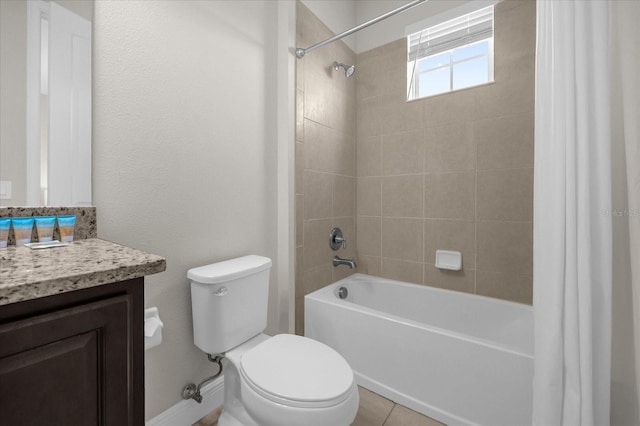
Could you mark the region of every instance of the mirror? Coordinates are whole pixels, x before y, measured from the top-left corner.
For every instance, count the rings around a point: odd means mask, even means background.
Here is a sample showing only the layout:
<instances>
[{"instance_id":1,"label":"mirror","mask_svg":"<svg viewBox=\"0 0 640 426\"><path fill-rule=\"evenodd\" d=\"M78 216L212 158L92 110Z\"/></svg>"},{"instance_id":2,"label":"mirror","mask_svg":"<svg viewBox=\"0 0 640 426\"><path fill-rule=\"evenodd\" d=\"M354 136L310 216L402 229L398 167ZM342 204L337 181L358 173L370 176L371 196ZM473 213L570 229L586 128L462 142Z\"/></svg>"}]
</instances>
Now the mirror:
<instances>
[{"instance_id":1,"label":"mirror","mask_svg":"<svg viewBox=\"0 0 640 426\"><path fill-rule=\"evenodd\" d=\"M2 0L0 4L0 140L0 206L42 206L46 205L73 206L91 205L91 42L94 0L59 0L53 1L31 0Z\"/></svg>"}]
</instances>

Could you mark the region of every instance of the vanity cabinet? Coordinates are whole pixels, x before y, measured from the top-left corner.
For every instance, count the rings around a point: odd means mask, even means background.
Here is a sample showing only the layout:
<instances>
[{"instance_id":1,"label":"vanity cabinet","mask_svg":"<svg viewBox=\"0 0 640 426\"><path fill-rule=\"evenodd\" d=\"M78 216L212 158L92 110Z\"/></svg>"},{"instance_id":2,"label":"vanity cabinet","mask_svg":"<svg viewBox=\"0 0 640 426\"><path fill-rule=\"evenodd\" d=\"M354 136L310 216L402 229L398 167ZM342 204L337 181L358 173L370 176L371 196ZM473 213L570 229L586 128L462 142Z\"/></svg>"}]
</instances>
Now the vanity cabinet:
<instances>
[{"instance_id":1,"label":"vanity cabinet","mask_svg":"<svg viewBox=\"0 0 640 426\"><path fill-rule=\"evenodd\" d=\"M143 311L144 277L127 280L0 306L0 425L104 425L109 426L144 425L144 358Z\"/></svg>"}]
</instances>

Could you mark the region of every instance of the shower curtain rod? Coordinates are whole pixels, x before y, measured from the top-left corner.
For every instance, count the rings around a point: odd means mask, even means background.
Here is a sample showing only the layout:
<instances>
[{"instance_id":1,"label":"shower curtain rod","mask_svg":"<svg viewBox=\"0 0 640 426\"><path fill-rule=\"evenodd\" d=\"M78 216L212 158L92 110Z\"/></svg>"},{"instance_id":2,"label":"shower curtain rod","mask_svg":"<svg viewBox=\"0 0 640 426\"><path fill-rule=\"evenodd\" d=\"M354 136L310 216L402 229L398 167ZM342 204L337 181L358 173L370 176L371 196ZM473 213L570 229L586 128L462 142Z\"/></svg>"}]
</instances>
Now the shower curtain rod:
<instances>
[{"instance_id":1,"label":"shower curtain rod","mask_svg":"<svg viewBox=\"0 0 640 426\"><path fill-rule=\"evenodd\" d=\"M421 3L422 3L428 0L415 0L411 2L377 17L332 37L306 48L296 48L295 53L296 57L299 59L303 58L307 53L331 43L367 27L383 20L387 18L416 6Z\"/></svg>"}]
</instances>

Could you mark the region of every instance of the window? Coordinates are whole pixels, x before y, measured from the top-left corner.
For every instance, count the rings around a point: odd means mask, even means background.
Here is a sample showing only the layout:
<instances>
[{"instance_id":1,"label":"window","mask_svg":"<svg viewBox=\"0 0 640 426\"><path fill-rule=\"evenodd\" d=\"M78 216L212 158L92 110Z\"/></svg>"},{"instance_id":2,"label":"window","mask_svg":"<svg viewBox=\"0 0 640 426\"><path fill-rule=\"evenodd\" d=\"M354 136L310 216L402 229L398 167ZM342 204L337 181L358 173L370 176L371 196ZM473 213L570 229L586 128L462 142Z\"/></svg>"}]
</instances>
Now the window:
<instances>
[{"instance_id":1,"label":"window","mask_svg":"<svg viewBox=\"0 0 640 426\"><path fill-rule=\"evenodd\" d=\"M408 88L408 100L421 98L487 83L493 81L493 5L414 33L408 36L408 64L407 68Z\"/></svg>"}]
</instances>

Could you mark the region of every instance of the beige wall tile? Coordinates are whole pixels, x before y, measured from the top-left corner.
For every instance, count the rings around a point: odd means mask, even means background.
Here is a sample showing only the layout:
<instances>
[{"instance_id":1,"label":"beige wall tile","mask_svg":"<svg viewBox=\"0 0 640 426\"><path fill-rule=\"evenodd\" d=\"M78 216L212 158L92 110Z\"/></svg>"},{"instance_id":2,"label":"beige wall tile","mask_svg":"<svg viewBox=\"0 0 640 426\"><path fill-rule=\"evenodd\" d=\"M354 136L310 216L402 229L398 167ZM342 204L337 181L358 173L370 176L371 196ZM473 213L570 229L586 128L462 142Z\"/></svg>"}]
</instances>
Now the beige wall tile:
<instances>
[{"instance_id":1,"label":"beige wall tile","mask_svg":"<svg viewBox=\"0 0 640 426\"><path fill-rule=\"evenodd\" d=\"M349 276L355 273L359 272L359 265L356 259L356 268L352 269L345 265L340 265L336 267L332 267L332 282L336 282Z\"/></svg>"},{"instance_id":2,"label":"beige wall tile","mask_svg":"<svg viewBox=\"0 0 640 426\"><path fill-rule=\"evenodd\" d=\"M359 177L357 180L357 215L376 216L381 216L382 212L381 204L382 200L382 178L378 177Z\"/></svg>"},{"instance_id":3,"label":"beige wall tile","mask_svg":"<svg viewBox=\"0 0 640 426\"><path fill-rule=\"evenodd\" d=\"M460 271L443 270L435 267L433 262L424 264L424 274L423 283L428 286L469 293L474 293L475 287L475 275L476 271L471 269L464 269Z\"/></svg>"},{"instance_id":4,"label":"beige wall tile","mask_svg":"<svg viewBox=\"0 0 640 426\"><path fill-rule=\"evenodd\" d=\"M333 175L333 217L355 216L356 190L356 178L352 177L337 175Z\"/></svg>"},{"instance_id":5,"label":"beige wall tile","mask_svg":"<svg viewBox=\"0 0 640 426\"><path fill-rule=\"evenodd\" d=\"M414 262L422 262L424 257L423 252L423 219L386 218L382 218L382 258L404 259Z\"/></svg>"},{"instance_id":6,"label":"beige wall tile","mask_svg":"<svg viewBox=\"0 0 640 426\"><path fill-rule=\"evenodd\" d=\"M531 83L534 83L535 77L535 51L531 50L528 54L524 55L511 56L503 58L495 64L494 79L495 83L502 87L505 83L520 84L528 84L527 87L531 87ZM504 115L520 112L523 111L507 111ZM480 116L477 118L481 119L485 117ZM534 96L533 91L530 96Z\"/></svg>"},{"instance_id":7,"label":"beige wall tile","mask_svg":"<svg viewBox=\"0 0 640 426\"><path fill-rule=\"evenodd\" d=\"M295 280L296 294L302 291L302 287L297 288L302 285L302 274L304 265L303 264L303 246L296 247L295 271Z\"/></svg>"},{"instance_id":8,"label":"beige wall tile","mask_svg":"<svg viewBox=\"0 0 640 426\"><path fill-rule=\"evenodd\" d=\"M406 42L403 38L375 49L362 53L358 55L357 64L356 80L357 84L357 99L361 100L368 97L391 93L397 93L406 91Z\"/></svg>"},{"instance_id":9,"label":"beige wall tile","mask_svg":"<svg viewBox=\"0 0 640 426\"><path fill-rule=\"evenodd\" d=\"M504 12L514 7L519 7L523 1L536 3L536 0L503 0L500 4L500 11Z\"/></svg>"},{"instance_id":10,"label":"beige wall tile","mask_svg":"<svg viewBox=\"0 0 640 426\"><path fill-rule=\"evenodd\" d=\"M344 257L358 256L359 270L371 274L469 292L476 292L476 272L478 293L514 300L526 300L531 266L531 168L533 164L533 115L535 35L535 2L506 1L498 4L496 11L496 83L406 103L406 42L404 38L356 56L341 42L326 47L298 62L296 101L301 107L296 117L297 142L296 147L296 194L305 194L296 198L296 210L310 216L303 222L296 217L296 228L303 228L303 240L297 257L305 270L329 268L332 281L354 272L350 269L328 267L334 254ZM297 34L299 45L310 45L332 34L303 4L299 4ZM462 250L464 272L440 271L433 266L435 249ZM337 224L346 232L350 250L334 252L328 248L328 231ZM334 60L358 65L356 75L349 79L331 69ZM322 172L331 179L330 193L326 192L326 178L312 172ZM474 222L478 219L507 219L511 222ZM348 195L354 186L356 195Z\"/></svg>"},{"instance_id":11,"label":"beige wall tile","mask_svg":"<svg viewBox=\"0 0 640 426\"><path fill-rule=\"evenodd\" d=\"M297 194L295 197L295 228L296 246L303 246L303 226L304 204L304 199L303 195Z\"/></svg>"},{"instance_id":12,"label":"beige wall tile","mask_svg":"<svg viewBox=\"0 0 640 426\"><path fill-rule=\"evenodd\" d=\"M310 219L330 218L332 214L332 195L333 191L332 178L331 174L305 170L303 174L304 178L304 192L305 196L304 203L304 220Z\"/></svg>"},{"instance_id":13,"label":"beige wall tile","mask_svg":"<svg viewBox=\"0 0 640 426\"><path fill-rule=\"evenodd\" d=\"M495 59L498 64L510 57L528 55L535 51L536 35L536 6L534 1L522 1L515 4L501 3L497 3L495 11L495 27L501 31L496 31L494 41Z\"/></svg>"},{"instance_id":14,"label":"beige wall tile","mask_svg":"<svg viewBox=\"0 0 640 426\"><path fill-rule=\"evenodd\" d=\"M452 220L441 220L425 219L424 228L424 262L431 265L435 264L436 250L445 250L458 251L462 253L463 267L464 270L471 270L475 269L475 223L470 221Z\"/></svg>"},{"instance_id":15,"label":"beige wall tile","mask_svg":"<svg viewBox=\"0 0 640 426\"><path fill-rule=\"evenodd\" d=\"M304 159L304 144L302 143L296 142L295 147L295 157L296 161L295 168L295 194L303 194L303 181Z\"/></svg>"},{"instance_id":16,"label":"beige wall tile","mask_svg":"<svg viewBox=\"0 0 640 426\"><path fill-rule=\"evenodd\" d=\"M382 122L382 132L386 135L424 128L423 115L423 107L421 103L417 102L406 102L406 93L400 92L401 93L385 94L380 97L383 103L381 108L382 114L381 118Z\"/></svg>"},{"instance_id":17,"label":"beige wall tile","mask_svg":"<svg viewBox=\"0 0 640 426\"><path fill-rule=\"evenodd\" d=\"M376 217L358 216L357 221L357 250L358 256L372 256L381 257L381 246L382 242L381 237L381 231L382 223L380 217Z\"/></svg>"},{"instance_id":18,"label":"beige wall tile","mask_svg":"<svg viewBox=\"0 0 640 426\"><path fill-rule=\"evenodd\" d=\"M320 220L306 220L303 225L304 233L303 260L304 271L330 262L333 256L332 252L328 244L328 237L332 226L332 219L322 219Z\"/></svg>"},{"instance_id":19,"label":"beige wall tile","mask_svg":"<svg viewBox=\"0 0 640 426\"><path fill-rule=\"evenodd\" d=\"M334 129L355 139L356 133L356 111L355 88L355 84L354 80L345 78L344 75L339 75L341 81L348 83L344 88L339 85L333 87L334 92L333 96L336 100L339 106L332 111L333 113L332 123L334 123ZM349 61L349 63L353 63L353 61Z\"/></svg>"},{"instance_id":20,"label":"beige wall tile","mask_svg":"<svg viewBox=\"0 0 640 426\"><path fill-rule=\"evenodd\" d=\"M534 113L533 111L520 114L514 114L496 118L478 121L477 126L478 153L477 164L479 170L487 169L533 167L534 149Z\"/></svg>"},{"instance_id":21,"label":"beige wall tile","mask_svg":"<svg viewBox=\"0 0 640 426\"><path fill-rule=\"evenodd\" d=\"M474 109L475 89L468 89L422 99L413 103L421 103L423 107L423 122L425 128L464 123L474 120L475 116Z\"/></svg>"},{"instance_id":22,"label":"beige wall tile","mask_svg":"<svg viewBox=\"0 0 640 426\"><path fill-rule=\"evenodd\" d=\"M381 277L409 283L420 284L422 280L423 270L423 263L383 257L382 260Z\"/></svg>"},{"instance_id":23,"label":"beige wall tile","mask_svg":"<svg viewBox=\"0 0 640 426\"><path fill-rule=\"evenodd\" d=\"M373 137L360 138L358 139L356 155L357 159L357 176L382 176L382 136L371 136Z\"/></svg>"},{"instance_id":24,"label":"beige wall tile","mask_svg":"<svg viewBox=\"0 0 640 426\"><path fill-rule=\"evenodd\" d=\"M477 171L477 216L479 220L533 221L533 167L523 169L510 169Z\"/></svg>"},{"instance_id":25,"label":"beige wall tile","mask_svg":"<svg viewBox=\"0 0 640 426\"><path fill-rule=\"evenodd\" d=\"M532 276L533 224L525 222L482 221L477 223L476 269L491 272L499 272L520 275Z\"/></svg>"},{"instance_id":26,"label":"beige wall tile","mask_svg":"<svg viewBox=\"0 0 640 426\"><path fill-rule=\"evenodd\" d=\"M424 129L417 130L387 135L382 136L383 146L382 150L383 168L383 175L401 175L421 173L425 170L423 169L424 145Z\"/></svg>"},{"instance_id":27,"label":"beige wall tile","mask_svg":"<svg viewBox=\"0 0 640 426\"><path fill-rule=\"evenodd\" d=\"M305 83L304 80L305 71L304 61L296 61L296 88L302 90L304 90Z\"/></svg>"},{"instance_id":28,"label":"beige wall tile","mask_svg":"<svg viewBox=\"0 0 640 426\"><path fill-rule=\"evenodd\" d=\"M304 146L304 169L309 170L328 172L333 172L334 166L333 162L335 154L335 150L337 145L337 134L329 128L310 120L306 119L304 122L305 134L306 138Z\"/></svg>"},{"instance_id":29,"label":"beige wall tile","mask_svg":"<svg viewBox=\"0 0 640 426\"><path fill-rule=\"evenodd\" d=\"M475 124L472 122L458 124L427 128L425 132L425 145L424 168L427 173L455 171L462 171L475 170L476 164Z\"/></svg>"},{"instance_id":30,"label":"beige wall tile","mask_svg":"<svg viewBox=\"0 0 640 426\"><path fill-rule=\"evenodd\" d=\"M298 88L296 91L296 140L303 142L304 140L304 92Z\"/></svg>"},{"instance_id":31,"label":"beige wall tile","mask_svg":"<svg viewBox=\"0 0 640 426\"><path fill-rule=\"evenodd\" d=\"M533 296L533 278L530 276L523 276L494 272L480 271L476 271L476 293L482 295L531 305Z\"/></svg>"},{"instance_id":32,"label":"beige wall tile","mask_svg":"<svg viewBox=\"0 0 640 426\"><path fill-rule=\"evenodd\" d=\"M327 284L337 277L345 276L355 271L347 268L339 270L331 265L331 260L335 253L329 249L328 239L331 227L340 226L349 242L349 248L340 252L342 257L355 257L357 240L355 217L356 185L356 81L332 70L333 60L355 64L356 56L343 42L339 41L319 50L297 62L296 121L297 140L296 147L296 216L296 244L300 244L296 250L296 279L297 309L303 303L302 294ZM298 2L297 45L307 46L334 34L302 4ZM302 310L296 313L296 331L301 332L303 325ZM373 102L374 110L381 106ZM378 216L381 209L378 201Z\"/></svg>"},{"instance_id":33,"label":"beige wall tile","mask_svg":"<svg viewBox=\"0 0 640 426\"><path fill-rule=\"evenodd\" d=\"M394 217L423 217L423 175L394 176L387 176L382 179L382 215Z\"/></svg>"},{"instance_id":34,"label":"beige wall tile","mask_svg":"<svg viewBox=\"0 0 640 426\"><path fill-rule=\"evenodd\" d=\"M295 334L300 335L304 335L304 296L299 296L301 297L296 296L295 301Z\"/></svg>"},{"instance_id":35,"label":"beige wall tile","mask_svg":"<svg viewBox=\"0 0 640 426\"><path fill-rule=\"evenodd\" d=\"M475 108L477 120L504 116L513 114L533 111L534 107L534 88L535 76L534 69L524 70L518 76L507 80L501 79L497 74L495 83L482 86L475 89L476 97Z\"/></svg>"},{"instance_id":36,"label":"beige wall tile","mask_svg":"<svg viewBox=\"0 0 640 426\"><path fill-rule=\"evenodd\" d=\"M330 102L331 88L331 81L325 70L318 71L313 69L310 64L306 64L306 69L304 95L304 117L318 123L329 125Z\"/></svg>"},{"instance_id":37,"label":"beige wall tile","mask_svg":"<svg viewBox=\"0 0 640 426\"><path fill-rule=\"evenodd\" d=\"M333 157L332 161L334 173L349 176L356 176L356 144L355 137L340 133L335 132L335 148L333 152Z\"/></svg>"},{"instance_id":38,"label":"beige wall tile","mask_svg":"<svg viewBox=\"0 0 640 426\"><path fill-rule=\"evenodd\" d=\"M381 258L373 256L359 255L358 258L358 268L361 273L363 273L374 276L381 276Z\"/></svg>"},{"instance_id":39,"label":"beige wall tile","mask_svg":"<svg viewBox=\"0 0 640 426\"><path fill-rule=\"evenodd\" d=\"M311 293L323 287L324 287L332 282L332 266L329 262L320 266L305 270L303 274L304 290L304 295Z\"/></svg>"},{"instance_id":40,"label":"beige wall tile","mask_svg":"<svg viewBox=\"0 0 640 426\"><path fill-rule=\"evenodd\" d=\"M374 96L361 100L357 105L356 116L357 134L358 138L382 135L382 123L384 100L382 96Z\"/></svg>"},{"instance_id":41,"label":"beige wall tile","mask_svg":"<svg viewBox=\"0 0 640 426\"><path fill-rule=\"evenodd\" d=\"M425 174L424 193L424 214L425 218L440 218L474 220L475 214L475 172L462 172L458 173L449 173Z\"/></svg>"}]
</instances>

